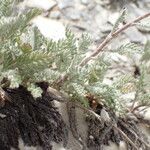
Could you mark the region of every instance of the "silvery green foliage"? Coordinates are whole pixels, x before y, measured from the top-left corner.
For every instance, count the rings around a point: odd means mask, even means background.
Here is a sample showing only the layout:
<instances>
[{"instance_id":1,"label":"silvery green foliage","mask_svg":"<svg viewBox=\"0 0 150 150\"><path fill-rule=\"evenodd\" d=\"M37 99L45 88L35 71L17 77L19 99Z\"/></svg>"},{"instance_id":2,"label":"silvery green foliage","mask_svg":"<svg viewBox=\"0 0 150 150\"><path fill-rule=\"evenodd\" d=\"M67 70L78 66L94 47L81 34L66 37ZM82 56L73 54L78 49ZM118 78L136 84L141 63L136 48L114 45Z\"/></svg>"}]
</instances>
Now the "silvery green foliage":
<instances>
[{"instance_id":1,"label":"silvery green foliage","mask_svg":"<svg viewBox=\"0 0 150 150\"><path fill-rule=\"evenodd\" d=\"M29 11L24 14L16 16L11 16L5 17L3 14L0 21L0 44L1 42L0 49L0 56L1 60L0 65L1 73L0 77L1 81L1 86L4 87L9 86L7 87L14 88L18 87L21 85L27 86L28 90L30 90L32 94L36 97L41 95L41 90L37 87L35 83L43 81L49 82L50 84L59 78L62 73L68 73L72 76L78 76L75 71L76 67L75 67L78 63L83 57L83 50L87 48L89 44L89 39L88 35L83 35L82 39L78 41L72 33L67 28L66 35L66 39L56 42L48 40L41 35L37 28L28 25L31 19L38 15L41 11L34 9ZM7 4L5 8L4 2L0 5L5 9L12 6ZM5 77L7 80L7 85L3 80Z\"/></svg>"},{"instance_id":2,"label":"silvery green foliage","mask_svg":"<svg viewBox=\"0 0 150 150\"><path fill-rule=\"evenodd\" d=\"M1 10L0 13L0 18L4 16L7 16L11 14L12 8L12 2L13 4L14 0L1 0L0 9Z\"/></svg>"},{"instance_id":3,"label":"silvery green foliage","mask_svg":"<svg viewBox=\"0 0 150 150\"><path fill-rule=\"evenodd\" d=\"M78 45L79 43L79 50L83 51L83 52L87 51L91 43L92 43L91 40L90 36L87 34L82 34L81 40L80 38Z\"/></svg>"},{"instance_id":4,"label":"silvery green foliage","mask_svg":"<svg viewBox=\"0 0 150 150\"><path fill-rule=\"evenodd\" d=\"M137 28L141 31L144 32L150 32L150 25L149 21L146 22L136 23Z\"/></svg>"},{"instance_id":5,"label":"silvery green foliage","mask_svg":"<svg viewBox=\"0 0 150 150\"><path fill-rule=\"evenodd\" d=\"M29 83L27 87L28 91L30 91L33 96L33 97L38 98L36 97L41 97L42 91L43 90L39 87L38 87L34 84L33 83Z\"/></svg>"},{"instance_id":6,"label":"silvery green foliage","mask_svg":"<svg viewBox=\"0 0 150 150\"><path fill-rule=\"evenodd\" d=\"M13 17L12 16L6 17L2 16L0 19L0 38L4 40L11 38L13 37L11 36L15 36L15 37L21 34L24 29L27 25L33 18L41 13L39 10L35 9L29 11L24 14Z\"/></svg>"},{"instance_id":7,"label":"silvery green foliage","mask_svg":"<svg viewBox=\"0 0 150 150\"><path fill-rule=\"evenodd\" d=\"M126 17L126 12L127 14L126 9L123 9L120 14L120 15L116 21L113 27L112 32L112 33L116 31L118 29L120 24L121 24L125 21Z\"/></svg>"},{"instance_id":8,"label":"silvery green foliage","mask_svg":"<svg viewBox=\"0 0 150 150\"><path fill-rule=\"evenodd\" d=\"M87 92L86 88L82 85L78 83L72 83L71 87L72 85L72 89L74 92L72 94L73 100L75 100L79 99L82 104L86 107L88 107L88 102L86 98L85 97L87 93Z\"/></svg>"},{"instance_id":9,"label":"silvery green foliage","mask_svg":"<svg viewBox=\"0 0 150 150\"><path fill-rule=\"evenodd\" d=\"M131 56L136 53L139 54L143 53L143 48L140 44L132 43L127 43L122 45L117 49L117 53L118 51L121 55L122 54L126 55Z\"/></svg>"},{"instance_id":10,"label":"silvery green foliage","mask_svg":"<svg viewBox=\"0 0 150 150\"><path fill-rule=\"evenodd\" d=\"M148 62L150 59L150 40L148 40L144 48L144 52L142 56L142 61Z\"/></svg>"},{"instance_id":11,"label":"silvery green foliage","mask_svg":"<svg viewBox=\"0 0 150 150\"><path fill-rule=\"evenodd\" d=\"M39 15L40 11L35 9L28 11L24 14L12 17L13 16L5 17L9 15L1 14L0 23L0 86L3 87L17 88L19 85L23 85L32 93L35 98L41 96L42 91L35 83L44 81L48 82L54 88L59 88L59 90L63 91L69 95L71 100L77 100L81 102L84 106L88 107L88 100L85 95L89 94L94 95L98 101L101 101L111 108L112 108L118 113L122 113L125 109L121 98L122 90L126 84L131 83L137 92L137 101L140 101L142 103L148 103L149 95L142 90L146 88L145 82L147 74L146 72L142 71L141 76L136 79L128 75L123 76L111 85L107 85L103 83L103 80L106 72L109 68L111 61L106 58L104 54L102 54L93 60L89 63L82 67L77 66L86 55L87 50L91 43L88 35L84 34L81 39L77 39L72 32L68 29L66 29L66 39L59 40L58 42L44 38L36 27L29 25L30 20L36 16ZM132 43L125 44L118 48L115 52L119 52L120 54L133 53L137 52L143 55L141 61L148 61L150 57L148 57L150 48L148 42L143 53L143 47ZM115 25L112 32L119 28L119 24L123 22L125 17L125 11L123 11L120 16ZM55 84L58 80L63 74L67 74L68 78L61 86ZM3 3L0 3L0 7L4 9L11 6L9 5L3 6L4 0Z\"/></svg>"},{"instance_id":12,"label":"silvery green foliage","mask_svg":"<svg viewBox=\"0 0 150 150\"><path fill-rule=\"evenodd\" d=\"M2 78L7 78L10 82L10 86L9 84L10 88L18 88L19 86L20 83L21 85L21 76L19 75L17 70L9 70L5 72L2 72L1 77Z\"/></svg>"},{"instance_id":13,"label":"silvery green foliage","mask_svg":"<svg viewBox=\"0 0 150 150\"><path fill-rule=\"evenodd\" d=\"M136 87L135 88L135 84L136 84L138 80L135 78L130 74L124 74L126 75L122 75L116 79L113 83L113 87L114 87L122 93L125 93L134 92Z\"/></svg>"},{"instance_id":14,"label":"silvery green foliage","mask_svg":"<svg viewBox=\"0 0 150 150\"><path fill-rule=\"evenodd\" d=\"M147 43L145 45L142 55L139 67L140 69L140 76L136 79L138 79L135 84L136 86L136 90L135 101L140 105L145 106L149 106L150 104L150 93L149 95L150 91L149 81L150 75L149 69L150 67L149 63L150 61L150 43L148 40Z\"/></svg>"}]
</instances>

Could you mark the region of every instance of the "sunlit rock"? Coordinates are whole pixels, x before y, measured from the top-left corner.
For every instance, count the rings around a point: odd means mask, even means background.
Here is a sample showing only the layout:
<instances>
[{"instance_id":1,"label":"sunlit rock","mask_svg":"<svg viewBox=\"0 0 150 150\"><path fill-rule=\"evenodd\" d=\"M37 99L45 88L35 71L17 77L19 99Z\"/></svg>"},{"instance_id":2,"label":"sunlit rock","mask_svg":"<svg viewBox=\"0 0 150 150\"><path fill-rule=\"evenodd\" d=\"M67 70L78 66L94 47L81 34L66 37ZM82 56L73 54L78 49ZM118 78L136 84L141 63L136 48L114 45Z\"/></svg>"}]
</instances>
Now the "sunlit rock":
<instances>
[{"instance_id":1,"label":"sunlit rock","mask_svg":"<svg viewBox=\"0 0 150 150\"><path fill-rule=\"evenodd\" d=\"M39 16L35 18L34 17L33 21L32 21L35 26L37 26L41 33L47 38L52 39L52 40L57 42L58 40L65 39L65 27L61 22L46 18L46 17Z\"/></svg>"}]
</instances>

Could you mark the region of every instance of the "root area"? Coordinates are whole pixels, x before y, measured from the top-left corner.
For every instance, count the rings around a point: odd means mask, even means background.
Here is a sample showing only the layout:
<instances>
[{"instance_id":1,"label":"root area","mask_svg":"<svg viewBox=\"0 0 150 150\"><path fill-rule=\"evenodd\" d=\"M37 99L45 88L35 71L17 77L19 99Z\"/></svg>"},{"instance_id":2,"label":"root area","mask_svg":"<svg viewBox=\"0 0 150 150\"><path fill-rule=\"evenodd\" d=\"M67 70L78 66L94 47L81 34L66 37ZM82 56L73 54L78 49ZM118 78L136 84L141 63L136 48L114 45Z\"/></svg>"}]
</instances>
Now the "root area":
<instances>
[{"instance_id":1,"label":"root area","mask_svg":"<svg viewBox=\"0 0 150 150\"><path fill-rule=\"evenodd\" d=\"M54 105L53 103L53 99L50 95L50 94L46 92L46 90L42 87L45 91L43 93L41 98L34 99L31 94L31 93L27 91L27 89L22 86L18 87L20 88L14 89L4 89L7 94L10 98L11 102L6 101L4 107L0 107L0 149L3 150L10 150L12 146L13 147L18 150L19 150L18 141L21 137L25 145L30 146L39 146L43 147L43 150L51 150L52 148L51 142L53 141L57 143L62 142L66 147L68 135L68 130L62 118L57 109Z\"/></svg>"}]
</instances>

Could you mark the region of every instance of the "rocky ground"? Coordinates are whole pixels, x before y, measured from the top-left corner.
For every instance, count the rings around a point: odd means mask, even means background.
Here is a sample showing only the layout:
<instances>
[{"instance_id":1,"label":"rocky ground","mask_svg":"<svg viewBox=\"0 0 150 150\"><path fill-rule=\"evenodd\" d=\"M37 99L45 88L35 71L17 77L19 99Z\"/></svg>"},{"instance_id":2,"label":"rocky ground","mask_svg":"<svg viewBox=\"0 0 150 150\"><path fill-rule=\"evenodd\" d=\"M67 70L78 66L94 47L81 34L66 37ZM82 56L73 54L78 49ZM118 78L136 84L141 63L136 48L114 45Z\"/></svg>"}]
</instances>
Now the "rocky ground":
<instances>
[{"instance_id":1,"label":"rocky ground","mask_svg":"<svg viewBox=\"0 0 150 150\"><path fill-rule=\"evenodd\" d=\"M121 9L123 8L127 8L128 14L127 19L129 20L136 17L141 15L149 11L150 7L150 1L148 0L141 0L143 1L137 0L90 0L71 0L73 1L67 0L60 0L56 1L52 0L45 0L41 1L31 0L25 0L25 2L20 5L23 9L24 5L32 7L39 7L45 10L45 14L44 15L49 18L52 19L59 21L66 25L70 25L69 26L76 35L80 37L80 33L81 34L85 32L91 35L92 38L94 43L99 44L102 39L109 33L119 15ZM130 29L126 31L124 36L132 42L143 42L146 40L145 33L144 34L138 30L136 29Z\"/></svg>"}]
</instances>

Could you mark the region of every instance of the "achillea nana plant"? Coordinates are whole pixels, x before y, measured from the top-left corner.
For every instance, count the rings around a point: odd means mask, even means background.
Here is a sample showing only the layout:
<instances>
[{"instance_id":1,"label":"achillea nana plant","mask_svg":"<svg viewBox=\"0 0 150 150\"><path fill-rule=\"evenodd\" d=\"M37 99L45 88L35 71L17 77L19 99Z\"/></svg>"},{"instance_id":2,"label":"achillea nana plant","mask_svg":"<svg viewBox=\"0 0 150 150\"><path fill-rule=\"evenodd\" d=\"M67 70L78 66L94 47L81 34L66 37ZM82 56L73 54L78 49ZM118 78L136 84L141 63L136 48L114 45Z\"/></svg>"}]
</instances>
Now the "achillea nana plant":
<instances>
[{"instance_id":1,"label":"achillea nana plant","mask_svg":"<svg viewBox=\"0 0 150 150\"><path fill-rule=\"evenodd\" d=\"M21 137L24 143L30 146L41 146L43 150L52 150L51 141L58 143L62 141L65 147L67 145L68 129L57 109L54 105L53 100L57 100L72 106L81 108L88 114L87 121L89 129L88 135L93 135L93 139L87 138L87 143L82 145L86 145L88 149L92 149L97 150L108 144L108 140L118 143L122 140L126 142L128 149L137 149L149 150L150 148L148 141L137 126L137 123L142 122L147 125L150 125L149 121L145 120L136 112L143 106L148 107L150 104L150 96L147 88L148 66L144 65L150 60L150 41L147 41L146 45L142 45L139 52L139 44L131 43L125 44L118 48L115 52L128 53L138 52L142 55L140 66L136 67L135 76L126 75L120 78L114 83L111 86L103 83L104 76L110 64L103 52L105 47L122 32L128 28L134 26L145 28L148 30L150 26L141 23L141 20L150 16L150 12L139 17L130 22L125 21L126 11L122 11L111 32L98 47L98 48L89 55L86 55L87 50L91 43L90 37L85 33L80 40L77 40L73 33L68 29L66 29L66 38L56 42L47 39L42 36L36 27L31 26L29 23L33 18L42 12L36 9L28 10L22 14L16 16L12 16L12 0L2 0L0 4L0 92L0 149L5 150L9 150L12 148L19 149L17 140ZM135 98L130 108L121 101L120 95L124 86L131 82L136 91ZM136 137L136 141L132 139ZM98 131L98 134L93 134ZM124 21L128 23L123 24Z\"/></svg>"}]
</instances>

